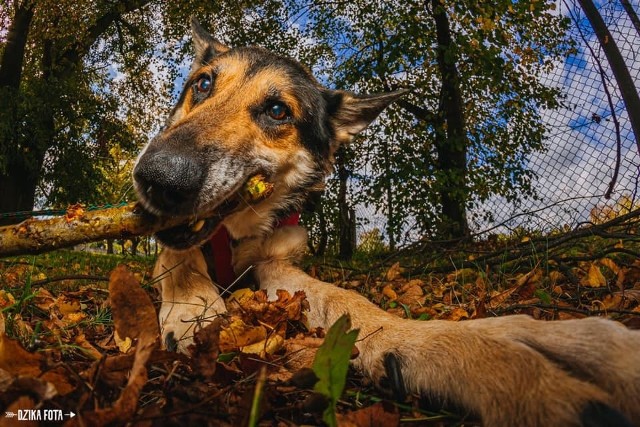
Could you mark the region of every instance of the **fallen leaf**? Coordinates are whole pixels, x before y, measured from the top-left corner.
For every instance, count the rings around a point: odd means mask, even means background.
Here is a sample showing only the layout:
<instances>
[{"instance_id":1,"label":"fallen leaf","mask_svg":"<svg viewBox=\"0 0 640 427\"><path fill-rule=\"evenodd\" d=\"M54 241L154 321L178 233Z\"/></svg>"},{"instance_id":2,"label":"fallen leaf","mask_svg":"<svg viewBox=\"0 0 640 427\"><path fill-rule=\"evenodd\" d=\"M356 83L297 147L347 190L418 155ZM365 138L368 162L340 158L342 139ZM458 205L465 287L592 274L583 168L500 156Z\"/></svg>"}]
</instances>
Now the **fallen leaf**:
<instances>
[{"instance_id":1,"label":"fallen leaf","mask_svg":"<svg viewBox=\"0 0 640 427\"><path fill-rule=\"evenodd\" d=\"M78 312L81 308L79 301L72 299L67 296L63 294L56 299L55 306L57 307L61 314L65 315Z\"/></svg>"},{"instance_id":2,"label":"fallen leaf","mask_svg":"<svg viewBox=\"0 0 640 427\"><path fill-rule=\"evenodd\" d=\"M460 307L456 307L444 317L441 318L453 321L458 321L462 319L466 319L470 318L468 312L464 309Z\"/></svg>"},{"instance_id":3,"label":"fallen leaf","mask_svg":"<svg viewBox=\"0 0 640 427\"><path fill-rule=\"evenodd\" d=\"M41 369L42 357L39 353L30 353L24 349L18 342L7 337L4 333L0 335L0 370L6 371L10 374L18 376L27 376L36 377L40 375L42 371Z\"/></svg>"},{"instance_id":4,"label":"fallen leaf","mask_svg":"<svg viewBox=\"0 0 640 427\"><path fill-rule=\"evenodd\" d=\"M421 286L416 283L412 283L415 281L411 281L401 288L401 295L397 299L398 303L409 305L422 303L424 298L424 292ZM423 281L416 281L421 283Z\"/></svg>"},{"instance_id":5,"label":"fallen leaf","mask_svg":"<svg viewBox=\"0 0 640 427\"><path fill-rule=\"evenodd\" d=\"M102 426L110 424L118 424L130 421L137 409L141 390L146 383L148 379L146 365L153 351L158 347L159 327L154 308L150 298L146 292L141 288L139 283L125 266L119 265L110 275L109 290L114 322L117 331L120 336L131 337L138 340L136 346L133 365L130 371L127 384L111 407L98 409L94 411L83 413L83 423L94 426ZM70 424L74 425L79 422L78 417L71 420Z\"/></svg>"},{"instance_id":6,"label":"fallen leaf","mask_svg":"<svg viewBox=\"0 0 640 427\"><path fill-rule=\"evenodd\" d=\"M240 303L241 304L245 301L247 301L252 298L253 298L254 294L254 291L249 288L242 288L233 292L229 298L229 302L234 300Z\"/></svg>"},{"instance_id":7,"label":"fallen leaf","mask_svg":"<svg viewBox=\"0 0 640 427\"><path fill-rule=\"evenodd\" d=\"M244 347L254 343L264 341L267 336L267 329L263 326L254 326L246 324L243 320L237 317L232 317L231 321L223 326L220 332L219 343L220 351L224 353L235 351L242 347Z\"/></svg>"},{"instance_id":8,"label":"fallen leaf","mask_svg":"<svg viewBox=\"0 0 640 427\"><path fill-rule=\"evenodd\" d=\"M132 339L129 337L125 337L124 339L120 338L120 337L117 331L115 331L113 337L116 345L122 354L123 353L128 353L132 346Z\"/></svg>"},{"instance_id":9,"label":"fallen leaf","mask_svg":"<svg viewBox=\"0 0 640 427\"><path fill-rule=\"evenodd\" d=\"M382 294L388 298L389 300L394 301L398 299L398 295L390 284L385 286L382 290Z\"/></svg>"},{"instance_id":10,"label":"fallen leaf","mask_svg":"<svg viewBox=\"0 0 640 427\"><path fill-rule=\"evenodd\" d=\"M10 293L4 290L0 290L0 309L5 308L12 305L16 303L14 296Z\"/></svg>"},{"instance_id":11,"label":"fallen leaf","mask_svg":"<svg viewBox=\"0 0 640 427\"><path fill-rule=\"evenodd\" d=\"M555 270L550 272L548 276L550 281L552 285L563 282L566 278L565 277L561 272Z\"/></svg>"},{"instance_id":12,"label":"fallen leaf","mask_svg":"<svg viewBox=\"0 0 640 427\"><path fill-rule=\"evenodd\" d=\"M194 335L194 343L188 347L192 355L192 367L197 374L206 379L212 379L217 369L217 360L220 353L220 335L222 320L218 316L214 320L202 328L197 328Z\"/></svg>"},{"instance_id":13,"label":"fallen leaf","mask_svg":"<svg viewBox=\"0 0 640 427\"><path fill-rule=\"evenodd\" d=\"M581 279L581 283L583 286L595 288L598 287L602 287L606 285L607 281L600 269L595 263L591 263L587 274Z\"/></svg>"},{"instance_id":14,"label":"fallen leaf","mask_svg":"<svg viewBox=\"0 0 640 427\"><path fill-rule=\"evenodd\" d=\"M354 411L351 411L344 414L338 414L338 424L342 427L381 427L396 426L400 425L400 414L397 407L387 402L380 402L371 406Z\"/></svg>"},{"instance_id":15,"label":"fallen leaf","mask_svg":"<svg viewBox=\"0 0 640 427\"><path fill-rule=\"evenodd\" d=\"M264 358L266 354L272 355L278 351L283 347L284 342L284 338L277 334L271 334L269 337L262 341L253 343L246 346L240 347L240 351L247 354L254 354L259 355Z\"/></svg>"},{"instance_id":16,"label":"fallen leaf","mask_svg":"<svg viewBox=\"0 0 640 427\"><path fill-rule=\"evenodd\" d=\"M385 277L387 281L392 281L400 277L404 271L405 270L401 267L399 262L396 262L389 268L385 275Z\"/></svg>"},{"instance_id":17,"label":"fallen leaf","mask_svg":"<svg viewBox=\"0 0 640 427\"><path fill-rule=\"evenodd\" d=\"M86 338L85 334L81 333L75 337L75 344L79 346L83 351L85 355L95 360L101 359L102 353L95 348Z\"/></svg>"},{"instance_id":18,"label":"fallen leaf","mask_svg":"<svg viewBox=\"0 0 640 427\"><path fill-rule=\"evenodd\" d=\"M120 265L111 273L109 285L109 292L115 328L120 337L138 338L146 342L152 342L160 335L159 327L154 306L148 294L141 288L140 284L124 265Z\"/></svg>"},{"instance_id":19,"label":"fallen leaf","mask_svg":"<svg viewBox=\"0 0 640 427\"><path fill-rule=\"evenodd\" d=\"M621 293L615 293L606 296L600 303L600 307L596 307L596 309L603 308L607 310L612 309L616 309L621 307L624 299Z\"/></svg>"},{"instance_id":20,"label":"fallen leaf","mask_svg":"<svg viewBox=\"0 0 640 427\"><path fill-rule=\"evenodd\" d=\"M620 268L612 259L608 258L603 258L599 260L600 264L608 268L612 271L617 274L620 269Z\"/></svg>"}]
</instances>

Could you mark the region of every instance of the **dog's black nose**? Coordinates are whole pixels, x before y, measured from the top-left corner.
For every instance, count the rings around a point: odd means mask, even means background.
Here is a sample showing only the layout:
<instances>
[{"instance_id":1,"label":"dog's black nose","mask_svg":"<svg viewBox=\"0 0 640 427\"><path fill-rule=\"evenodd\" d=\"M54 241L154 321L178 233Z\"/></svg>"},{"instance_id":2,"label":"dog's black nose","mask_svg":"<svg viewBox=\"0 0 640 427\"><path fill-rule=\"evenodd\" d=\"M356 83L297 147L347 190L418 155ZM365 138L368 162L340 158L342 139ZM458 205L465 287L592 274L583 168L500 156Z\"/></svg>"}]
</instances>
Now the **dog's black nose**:
<instances>
[{"instance_id":1,"label":"dog's black nose","mask_svg":"<svg viewBox=\"0 0 640 427\"><path fill-rule=\"evenodd\" d=\"M134 177L140 197L144 199L159 210L171 213L191 213L193 205L203 184L204 175L202 166L196 159L164 151L161 152L145 153L139 160L134 169Z\"/></svg>"}]
</instances>

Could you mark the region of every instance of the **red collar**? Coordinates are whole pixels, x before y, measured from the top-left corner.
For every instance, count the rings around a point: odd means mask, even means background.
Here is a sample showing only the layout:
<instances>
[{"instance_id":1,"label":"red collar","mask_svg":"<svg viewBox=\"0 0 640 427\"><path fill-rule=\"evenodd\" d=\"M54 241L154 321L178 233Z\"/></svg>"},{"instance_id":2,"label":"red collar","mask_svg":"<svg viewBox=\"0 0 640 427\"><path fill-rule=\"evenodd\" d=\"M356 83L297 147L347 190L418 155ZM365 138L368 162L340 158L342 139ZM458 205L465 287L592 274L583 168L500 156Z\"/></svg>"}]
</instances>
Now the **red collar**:
<instances>
[{"instance_id":1,"label":"red collar","mask_svg":"<svg viewBox=\"0 0 640 427\"><path fill-rule=\"evenodd\" d=\"M226 227L221 226L206 244L208 250L204 250L205 258L210 257L206 260L209 267L209 273L214 281L223 288L228 288L237 278L232 266L231 238ZM298 225L300 217L299 212L294 212L288 216L280 219L273 227L278 228L286 226L293 226Z\"/></svg>"}]
</instances>

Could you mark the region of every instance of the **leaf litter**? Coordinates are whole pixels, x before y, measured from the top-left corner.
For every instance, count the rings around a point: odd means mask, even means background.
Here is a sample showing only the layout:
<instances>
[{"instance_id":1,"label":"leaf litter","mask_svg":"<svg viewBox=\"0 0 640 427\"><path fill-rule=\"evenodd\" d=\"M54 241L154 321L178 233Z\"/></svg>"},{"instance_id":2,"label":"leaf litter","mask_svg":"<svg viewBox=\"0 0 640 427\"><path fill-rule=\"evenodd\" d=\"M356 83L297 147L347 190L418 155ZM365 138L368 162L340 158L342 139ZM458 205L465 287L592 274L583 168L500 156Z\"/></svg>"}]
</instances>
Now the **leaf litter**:
<instances>
[{"instance_id":1,"label":"leaf litter","mask_svg":"<svg viewBox=\"0 0 640 427\"><path fill-rule=\"evenodd\" d=\"M278 292L271 301L264 291L239 290L226 300L229 313L199 324L187 355L161 350L157 319L158 297L152 287L141 288L140 279L147 277L148 267L129 262L131 268L120 266L111 271L108 291L98 283L30 288L31 278L53 277L57 272L26 263L0 264L0 300L0 410L48 408L74 412L78 416L64 421L69 425L247 425L251 420L261 425L318 425L326 421L329 406L335 409L337 426L392 426L408 420L415 425L448 425L461 423L459 415L420 409L418 398L399 403L387 401L367 380L348 370L345 385L329 392L333 380L321 377L332 368L316 368L328 362L321 349L327 335L321 328L309 328L305 315L310 306L303 293ZM446 272L416 275L408 259L374 273L345 272L327 266L313 265L310 273L367 295L375 304L401 317L425 320L436 319L456 321L522 312L544 320L578 318L590 315L606 315L633 327L640 327L640 258L608 255L570 262L560 258L516 266L466 266ZM336 351L349 354L353 343L334 346L339 339L333 336L329 361ZM346 338L349 326L336 326ZM461 421L465 425L476 425L473 420Z\"/></svg>"}]
</instances>

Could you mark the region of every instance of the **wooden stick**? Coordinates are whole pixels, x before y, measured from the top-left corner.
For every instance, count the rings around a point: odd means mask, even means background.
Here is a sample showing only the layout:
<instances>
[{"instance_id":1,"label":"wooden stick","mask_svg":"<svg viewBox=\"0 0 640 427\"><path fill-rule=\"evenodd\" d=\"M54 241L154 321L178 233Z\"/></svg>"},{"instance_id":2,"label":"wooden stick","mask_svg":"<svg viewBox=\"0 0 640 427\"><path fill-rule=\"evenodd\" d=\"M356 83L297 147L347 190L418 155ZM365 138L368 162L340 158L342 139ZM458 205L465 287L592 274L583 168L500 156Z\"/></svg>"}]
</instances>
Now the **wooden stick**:
<instances>
[{"instance_id":1,"label":"wooden stick","mask_svg":"<svg viewBox=\"0 0 640 427\"><path fill-rule=\"evenodd\" d=\"M23 254L35 254L84 243L106 239L128 239L136 236L147 235L178 226L188 224L194 218L183 217L159 217L152 215L138 207L135 202L125 206L91 211L85 211L81 205L70 206L66 215L45 220L32 218L15 225L0 227L0 257L4 257ZM256 203L270 195L274 187L259 175L250 179L242 190L225 202L212 214L207 217L215 220L216 227L227 216L234 211L242 204L247 205Z\"/></svg>"},{"instance_id":2,"label":"wooden stick","mask_svg":"<svg viewBox=\"0 0 640 427\"><path fill-rule=\"evenodd\" d=\"M0 227L0 257L24 254L35 254L88 242L107 239L129 238L141 235L147 235L186 223L188 219L184 217L156 217L139 209L135 203L124 206L85 212L80 212L77 206L70 209L66 215L43 220L32 218L15 225Z\"/></svg>"}]
</instances>

